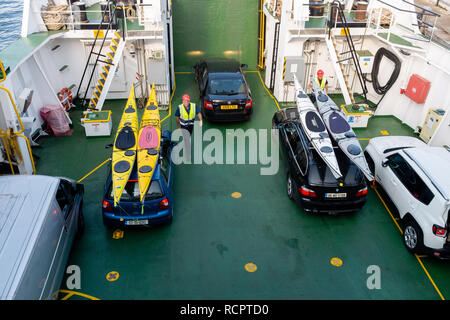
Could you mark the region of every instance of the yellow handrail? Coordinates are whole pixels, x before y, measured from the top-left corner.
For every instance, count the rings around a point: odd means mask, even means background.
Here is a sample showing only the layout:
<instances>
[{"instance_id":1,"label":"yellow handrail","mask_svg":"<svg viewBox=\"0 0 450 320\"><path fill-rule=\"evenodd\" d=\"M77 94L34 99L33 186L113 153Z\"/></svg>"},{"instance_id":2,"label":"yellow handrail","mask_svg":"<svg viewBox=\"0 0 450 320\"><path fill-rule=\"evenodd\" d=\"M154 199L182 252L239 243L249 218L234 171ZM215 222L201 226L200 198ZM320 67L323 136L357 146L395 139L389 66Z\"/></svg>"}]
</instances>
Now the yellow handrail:
<instances>
[{"instance_id":1,"label":"yellow handrail","mask_svg":"<svg viewBox=\"0 0 450 320\"><path fill-rule=\"evenodd\" d=\"M20 137L24 139L27 145L27 147L29 154L33 170L33 174L37 173L36 172L36 170L34 160L32 154L31 147L29 141L27 137L21 134L14 134L15 137ZM15 174L14 171L12 164L12 161L10 155L8 151L8 148L6 148L6 143L5 139L7 136L7 134L3 133L1 135L0 133L0 138L2 139L5 146L5 148L7 156L11 169L13 175Z\"/></svg>"},{"instance_id":2,"label":"yellow handrail","mask_svg":"<svg viewBox=\"0 0 450 320\"><path fill-rule=\"evenodd\" d=\"M17 137L21 137L25 139L27 145L28 151L32 165L34 175L36 172L35 165L32 153L30 144L28 138L22 134L24 131L24 126L10 91L6 88L0 85L0 89L6 91L13 107L20 125L21 130L16 132L10 129L9 136L14 138ZM0 128L0 137L2 138L5 148L7 156L11 169L12 174L15 174L13 167L11 158L7 148L5 138L8 134ZM0 79L0 83L6 80L6 72L3 65L2 61L0 59L0 71L3 77Z\"/></svg>"},{"instance_id":3,"label":"yellow handrail","mask_svg":"<svg viewBox=\"0 0 450 320\"><path fill-rule=\"evenodd\" d=\"M1 77L0 82L4 82L2 81L6 80L6 73L2 62L1 61L0 59L0 68L2 75L2 79Z\"/></svg>"}]
</instances>

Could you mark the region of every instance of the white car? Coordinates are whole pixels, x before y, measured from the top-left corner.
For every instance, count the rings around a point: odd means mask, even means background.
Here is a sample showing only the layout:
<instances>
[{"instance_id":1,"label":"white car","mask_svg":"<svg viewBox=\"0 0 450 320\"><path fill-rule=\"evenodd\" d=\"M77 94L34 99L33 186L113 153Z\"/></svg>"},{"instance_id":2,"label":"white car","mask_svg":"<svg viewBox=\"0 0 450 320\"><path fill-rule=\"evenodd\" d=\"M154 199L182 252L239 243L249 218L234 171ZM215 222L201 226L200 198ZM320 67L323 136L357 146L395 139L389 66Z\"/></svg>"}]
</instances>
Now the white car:
<instances>
[{"instance_id":1,"label":"white car","mask_svg":"<svg viewBox=\"0 0 450 320\"><path fill-rule=\"evenodd\" d=\"M428 253L441 258L450 258L450 240L448 236L448 217L450 209L450 151L443 147L430 147L417 138L398 136L384 136L371 139L365 150L365 155L370 168L375 175L375 179L384 189L396 207L402 220L404 233L403 238L406 248L412 253Z\"/></svg>"}]
</instances>

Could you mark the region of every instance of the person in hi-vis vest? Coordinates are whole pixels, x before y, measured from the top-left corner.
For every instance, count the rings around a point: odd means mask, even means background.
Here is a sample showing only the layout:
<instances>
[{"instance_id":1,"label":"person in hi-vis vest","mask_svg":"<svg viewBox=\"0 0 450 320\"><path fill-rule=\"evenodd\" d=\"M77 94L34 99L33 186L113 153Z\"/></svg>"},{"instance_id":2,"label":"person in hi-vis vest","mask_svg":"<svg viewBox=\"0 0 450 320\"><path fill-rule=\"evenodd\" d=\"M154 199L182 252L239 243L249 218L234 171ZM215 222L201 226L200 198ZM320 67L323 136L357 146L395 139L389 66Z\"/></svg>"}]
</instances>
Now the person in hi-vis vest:
<instances>
[{"instance_id":1,"label":"person in hi-vis vest","mask_svg":"<svg viewBox=\"0 0 450 320\"><path fill-rule=\"evenodd\" d=\"M325 92L328 96L328 82L326 78L325 79L323 70L320 69L317 71L317 75L314 80L320 87L321 89L325 89ZM315 103L316 99L314 94L311 94L310 97L312 103ZM308 85L308 89L312 88L313 84L312 80Z\"/></svg>"},{"instance_id":2,"label":"person in hi-vis vest","mask_svg":"<svg viewBox=\"0 0 450 320\"><path fill-rule=\"evenodd\" d=\"M195 103L191 103L189 95L185 94L182 98L183 102L184 103L180 104L176 110L175 115L177 123L177 127L182 129L186 129L191 135L193 130L195 119L196 114L199 118L199 122L200 128L202 125L202 117L200 109Z\"/></svg>"},{"instance_id":3,"label":"person in hi-vis vest","mask_svg":"<svg viewBox=\"0 0 450 320\"><path fill-rule=\"evenodd\" d=\"M176 110L175 115L178 129L184 129L183 131L184 141L186 149L186 154L185 156L190 163L191 157L191 136L193 131L196 114L199 119L199 126L202 127L202 115L199 107L195 103L191 103L189 95L185 94L182 98L183 102L184 103L180 104Z\"/></svg>"}]
</instances>

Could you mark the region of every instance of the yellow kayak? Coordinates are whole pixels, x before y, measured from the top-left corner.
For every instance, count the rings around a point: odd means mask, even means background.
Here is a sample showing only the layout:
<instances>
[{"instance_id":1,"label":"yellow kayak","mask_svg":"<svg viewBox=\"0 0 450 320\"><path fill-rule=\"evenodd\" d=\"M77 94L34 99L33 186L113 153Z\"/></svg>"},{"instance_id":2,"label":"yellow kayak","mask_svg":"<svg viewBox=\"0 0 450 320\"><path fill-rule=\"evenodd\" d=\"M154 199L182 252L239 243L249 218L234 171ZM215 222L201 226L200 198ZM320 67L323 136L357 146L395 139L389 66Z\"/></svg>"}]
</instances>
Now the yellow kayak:
<instances>
[{"instance_id":1,"label":"yellow kayak","mask_svg":"<svg viewBox=\"0 0 450 320\"><path fill-rule=\"evenodd\" d=\"M116 206L120 199L124 189L127 183L135 162L136 156L137 137L138 125L138 118L136 104L135 100L134 85L131 88L128 100L125 107L121 120L119 124L114 144L112 158L112 178L114 194L114 206Z\"/></svg>"},{"instance_id":2,"label":"yellow kayak","mask_svg":"<svg viewBox=\"0 0 450 320\"><path fill-rule=\"evenodd\" d=\"M160 139L161 135L160 118L155 88L153 83L149 99L145 108L143 116L141 120L139 134L137 156L137 162L140 198L141 203L142 202L148 190L159 155Z\"/></svg>"}]
</instances>

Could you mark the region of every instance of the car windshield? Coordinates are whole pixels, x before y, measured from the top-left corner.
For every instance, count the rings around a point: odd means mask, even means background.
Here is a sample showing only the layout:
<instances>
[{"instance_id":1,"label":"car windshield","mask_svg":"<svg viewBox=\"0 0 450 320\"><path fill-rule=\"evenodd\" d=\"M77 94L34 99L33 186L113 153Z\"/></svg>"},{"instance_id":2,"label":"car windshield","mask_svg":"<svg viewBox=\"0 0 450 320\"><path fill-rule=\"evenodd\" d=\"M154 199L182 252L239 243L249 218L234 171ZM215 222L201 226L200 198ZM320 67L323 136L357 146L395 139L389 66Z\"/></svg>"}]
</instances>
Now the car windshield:
<instances>
[{"instance_id":1,"label":"car windshield","mask_svg":"<svg viewBox=\"0 0 450 320\"><path fill-rule=\"evenodd\" d=\"M225 95L246 94L246 89L244 80L240 77L215 77L209 80L208 89L211 94Z\"/></svg>"},{"instance_id":2,"label":"car windshield","mask_svg":"<svg viewBox=\"0 0 450 320\"><path fill-rule=\"evenodd\" d=\"M124 192L123 191L120 201L140 201L139 190L139 184L137 180L129 180L125 187ZM161 198L164 194L161 188L161 186L158 180L153 180L151 183L145 198L145 200L151 200ZM113 196L112 183L108 192L108 196L109 200L113 200Z\"/></svg>"}]
</instances>

